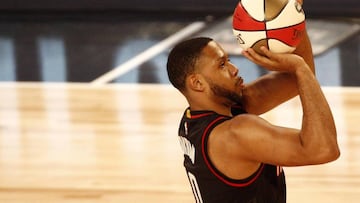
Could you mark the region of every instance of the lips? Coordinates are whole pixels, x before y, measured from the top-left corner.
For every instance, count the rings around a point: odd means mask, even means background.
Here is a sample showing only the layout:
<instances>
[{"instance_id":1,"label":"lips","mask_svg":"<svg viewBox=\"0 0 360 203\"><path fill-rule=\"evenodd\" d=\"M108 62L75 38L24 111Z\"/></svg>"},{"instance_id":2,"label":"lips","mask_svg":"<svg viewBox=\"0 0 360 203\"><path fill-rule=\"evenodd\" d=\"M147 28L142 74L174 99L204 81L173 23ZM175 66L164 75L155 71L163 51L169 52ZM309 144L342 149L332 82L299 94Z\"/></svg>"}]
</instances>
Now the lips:
<instances>
[{"instance_id":1,"label":"lips","mask_svg":"<svg viewBox=\"0 0 360 203\"><path fill-rule=\"evenodd\" d=\"M238 77L236 83L237 87L238 85L243 87L244 86L243 82L244 84L244 81L242 77Z\"/></svg>"}]
</instances>

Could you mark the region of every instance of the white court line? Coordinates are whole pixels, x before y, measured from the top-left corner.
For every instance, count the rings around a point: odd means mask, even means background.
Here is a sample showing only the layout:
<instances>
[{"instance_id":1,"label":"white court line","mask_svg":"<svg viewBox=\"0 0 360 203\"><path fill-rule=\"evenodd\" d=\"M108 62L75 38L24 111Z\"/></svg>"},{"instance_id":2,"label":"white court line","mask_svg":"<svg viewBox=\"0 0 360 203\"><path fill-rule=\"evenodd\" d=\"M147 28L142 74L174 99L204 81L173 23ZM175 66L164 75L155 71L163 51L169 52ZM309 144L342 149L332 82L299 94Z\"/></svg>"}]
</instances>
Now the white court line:
<instances>
[{"instance_id":1,"label":"white court line","mask_svg":"<svg viewBox=\"0 0 360 203\"><path fill-rule=\"evenodd\" d=\"M179 31L175 34L165 39L157 44L153 46L136 56L99 77L91 82L90 84L96 85L100 85L108 83L131 70L136 68L143 63L164 51L180 41L185 38L201 30L205 26L205 22L194 22L183 29Z\"/></svg>"}]
</instances>

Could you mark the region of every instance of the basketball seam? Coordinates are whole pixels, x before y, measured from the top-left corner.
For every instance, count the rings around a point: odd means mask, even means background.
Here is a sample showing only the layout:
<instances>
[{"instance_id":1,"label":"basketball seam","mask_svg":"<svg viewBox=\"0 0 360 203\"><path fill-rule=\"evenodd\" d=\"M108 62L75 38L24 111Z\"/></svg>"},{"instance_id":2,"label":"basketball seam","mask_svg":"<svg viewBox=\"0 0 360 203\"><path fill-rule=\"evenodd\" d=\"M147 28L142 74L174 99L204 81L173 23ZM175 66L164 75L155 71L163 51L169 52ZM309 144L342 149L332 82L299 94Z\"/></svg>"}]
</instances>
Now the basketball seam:
<instances>
[{"instance_id":1,"label":"basketball seam","mask_svg":"<svg viewBox=\"0 0 360 203\"><path fill-rule=\"evenodd\" d=\"M257 43L261 41L265 41L266 43L267 48L270 49L268 42L268 39L270 38L262 38L264 39L259 39L252 44L251 47L252 48L254 48Z\"/></svg>"},{"instance_id":2,"label":"basketball seam","mask_svg":"<svg viewBox=\"0 0 360 203\"><path fill-rule=\"evenodd\" d=\"M264 1L263 7L264 5L263 9L264 17L265 28L266 40L265 38L266 43L266 47L269 49L270 49L269 45L268 36L269 38L267 30L267 25L266 21L267 23L266 17L266 13L265 15L266 11L266 0L262 0Z\"/></svg>"},{"instance_id":3,"label":"basketball seam","mask_svg":"<svg viewBox=\"0 0 360 203\"><path fill-rule=\"evenodd\" d=\"M304 23L305 20L302 21L296 24L286 26L282 27L279 27L271 29L266 29L266 31L280 30L281 29L294 27L299 25L303 23Z\"/></svg>"}]
</instances>

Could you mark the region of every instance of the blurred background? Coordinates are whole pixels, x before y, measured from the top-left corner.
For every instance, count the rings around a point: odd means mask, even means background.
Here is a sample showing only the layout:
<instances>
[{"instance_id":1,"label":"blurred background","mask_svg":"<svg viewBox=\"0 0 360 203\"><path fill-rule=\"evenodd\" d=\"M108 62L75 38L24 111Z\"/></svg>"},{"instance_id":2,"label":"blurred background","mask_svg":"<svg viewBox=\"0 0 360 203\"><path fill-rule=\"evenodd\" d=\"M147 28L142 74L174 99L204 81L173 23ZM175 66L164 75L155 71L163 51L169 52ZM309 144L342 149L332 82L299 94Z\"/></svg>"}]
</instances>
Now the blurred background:
<instances>
[{"instance_id":1,"label":"blurred background","mask_svg":"<svg viewBox=\"0 0 360 203\"><path fill-rule=\"evenodd\" d=\"M192 31L185 36L180 36L178 40L197 35L208 35L223 43L231 54L232 60L240 69L240 73L248 82L265 73L261 69L250 63L235 51L236 41L231 35L231 26L229 19L238 1L230 0L196 0L144 0L101 0L0 0L0 82L16 81L49 82L92 82L110 71L124 69L106 82L117 83L144 83L167 84L166 66L167 54L173 44L167 43L156 50L151 49L186 29L193 27ZM305 0L304 7L308 22L307 26L313 46L318 79L323 86L360 86L360 2L356 0L344 0L340 1L332 0ZM147 51L151 54L147 57L135 58ZM126 64L132 60L136 61L131 65ZM124 64L128 65L125 70Z\"/></svg>"}]
</instances>

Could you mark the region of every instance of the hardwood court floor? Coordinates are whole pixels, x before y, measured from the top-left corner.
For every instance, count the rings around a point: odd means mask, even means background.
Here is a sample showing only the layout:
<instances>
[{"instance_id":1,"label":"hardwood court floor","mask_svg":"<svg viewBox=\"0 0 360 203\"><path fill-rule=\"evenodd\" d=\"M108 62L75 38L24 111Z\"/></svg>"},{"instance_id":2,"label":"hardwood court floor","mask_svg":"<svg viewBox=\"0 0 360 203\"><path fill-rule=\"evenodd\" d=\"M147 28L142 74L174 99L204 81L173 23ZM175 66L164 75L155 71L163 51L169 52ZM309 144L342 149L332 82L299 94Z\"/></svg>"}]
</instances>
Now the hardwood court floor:
<instances>
[{"instance_id":1,"label":"hardwood court floor","mask_svg":"<svg viewBox=\"0 0 360 203\"><path fill-rule=\"evenodd\" d=\"M0 203L67 203L71 202L106 203L127 203L142 202L151 203L170 202L175 203L194 202L182 164L182 156L177 138L177 129L179 120L187 102L175 89L167 85L120 85L92 86L88 84L7 83L0 83ZM285 169L288 187L288 202L293 203L315 202L320 203L344 202L348 203L357 202L360 198L360 88L323 88L333 110L337 126L340 146L342 153L341 158L330 164ZM300 127L301 113L297 97L263 116L275 124L296 127Z\"/></svg>"}]
</instances>

